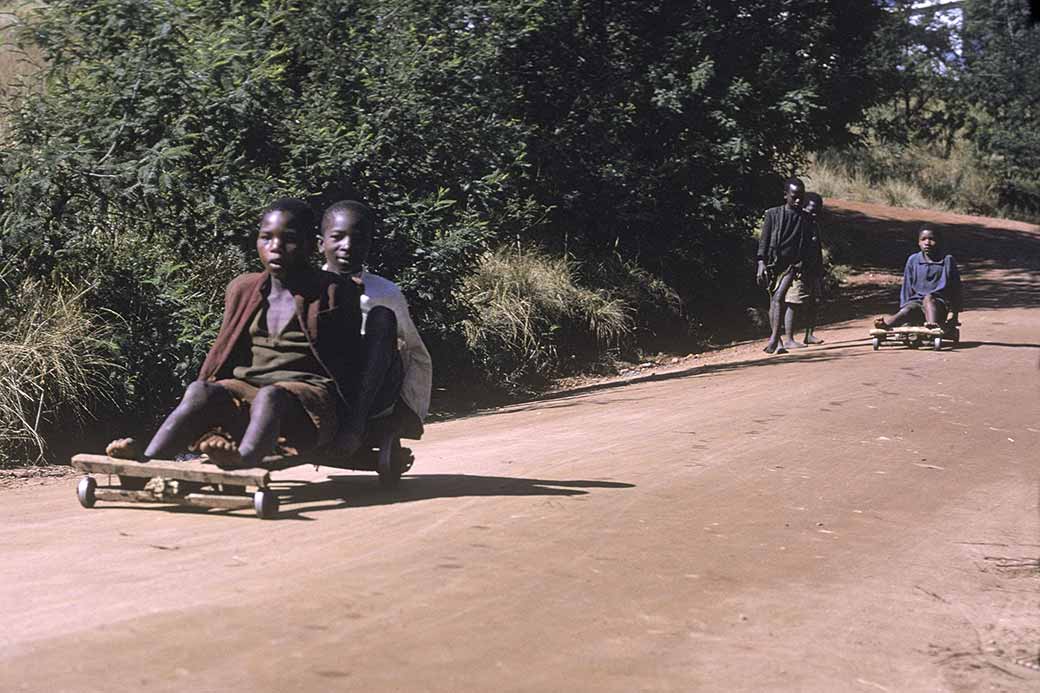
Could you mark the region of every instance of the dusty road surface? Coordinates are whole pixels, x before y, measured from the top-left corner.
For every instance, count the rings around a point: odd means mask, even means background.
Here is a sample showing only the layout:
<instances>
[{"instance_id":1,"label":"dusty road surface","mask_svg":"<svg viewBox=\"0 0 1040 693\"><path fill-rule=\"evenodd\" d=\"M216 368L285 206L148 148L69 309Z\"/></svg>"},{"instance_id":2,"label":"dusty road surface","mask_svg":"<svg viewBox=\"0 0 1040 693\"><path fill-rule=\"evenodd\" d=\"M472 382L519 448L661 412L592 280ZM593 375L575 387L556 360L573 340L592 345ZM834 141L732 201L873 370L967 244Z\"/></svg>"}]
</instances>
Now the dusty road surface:
<instances>
[{"instance_id":1,"label":"dusty road surface","mask_svg":"<svg viewBox=\"0 0 1040 693\"><path fill-rule=\"evenodd\" d=\"M1040 691L1038 580L1038 451L1040 447L1040 278L1040 235L1035 227L967 218L848 205L832 222L832 233L889 245L889 253L863 259L868 270L848 286L852 320L820 330L827 344L782 357L767 357L752 343L637 383L617 384L432 426L416 450L419 462L396 493L382 493L371 475L297 469L280 473L284 520L102 503L88 511L76 504L73 478L0 489L0 691L561 691ZM942 223L968 277L970 298L962 346L955 351L870 350L862 317L879 297L891 303L902 261L914 246L909 229L927 217Z\"/></svg>"}]
</instances>

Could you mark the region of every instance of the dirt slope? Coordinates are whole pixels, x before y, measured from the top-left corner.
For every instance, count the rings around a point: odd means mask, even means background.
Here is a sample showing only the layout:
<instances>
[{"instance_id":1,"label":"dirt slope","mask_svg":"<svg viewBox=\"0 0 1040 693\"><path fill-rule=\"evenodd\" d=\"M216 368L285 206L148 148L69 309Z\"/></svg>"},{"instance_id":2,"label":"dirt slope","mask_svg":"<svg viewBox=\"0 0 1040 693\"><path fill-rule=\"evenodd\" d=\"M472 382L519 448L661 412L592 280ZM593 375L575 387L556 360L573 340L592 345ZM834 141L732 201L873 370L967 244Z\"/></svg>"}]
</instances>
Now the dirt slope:
<instances>
[{"instance_id":1,"label":"dirt slope","mask_svg":"<svg viewBox=\"0 0 1040 693\"><path fill-rule=\"evenodd\" d=\"M826 345L771 359L749 343L639 383L619 383L432 426L417 448L418 464L397 493L382 494L371 476L303 468L281 472L284 520L264 523L247 514L198 513L102 504L89 512L76 505L71 479L0 489L0 691L167 691L470 690L550 691L563 690L1033 691L1040 689L1040 672L1029 667L1040 647L1037 450L1040 445L1040 277L1040 229L1006 222L848 204L837 210L830 229L874 250L844 298L849 318L888 303L908 245L904 236L922 221L943 224L968 276L970 297L962 348L937 353L894 348L871 352L862 319L821 329Z\"/></svg>"}]
</instances>

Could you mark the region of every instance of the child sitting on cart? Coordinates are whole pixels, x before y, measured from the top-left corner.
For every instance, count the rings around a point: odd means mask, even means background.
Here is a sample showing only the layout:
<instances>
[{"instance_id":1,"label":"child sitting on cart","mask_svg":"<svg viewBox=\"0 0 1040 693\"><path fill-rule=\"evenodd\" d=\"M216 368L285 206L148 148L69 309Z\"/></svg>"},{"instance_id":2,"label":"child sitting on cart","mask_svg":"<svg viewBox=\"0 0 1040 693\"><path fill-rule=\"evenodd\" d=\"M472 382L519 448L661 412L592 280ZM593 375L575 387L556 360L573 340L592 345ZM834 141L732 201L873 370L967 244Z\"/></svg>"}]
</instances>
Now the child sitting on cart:
<instances>
[{"instance_id":1,"label":"child sitting on cart","mask_svg":"<svg viewBox=\"0 0 1040 693\"><path fill-rule=\"evenodd\" d=\"M359 385L348 416L342 424L334 446L337 451L348 452L359 446L371 419L390 420L400 437L418 439L423 435L423 421L429 410L432 385L432 360L411 318L407 302L400 288L392 281L368 271L365 266L372 243L375 226L374 212L366 205L353 199L330 204L322 218L319 244L326 261L324 269L348 278L361 287L362 333L362 366Z\"/></svg>"},{"instance_id":2,"label":"child sitting on cart","mask_svg":"<svg viewBox=\"0 0 1040 693\"><path fill-rule=\"evenodd\" d=\"M952 255L941 253L939 234L930 228L922 228L917 239L920 251L910 256L905 265L900 298L900 309L895 314L878 316L873 323L877 329L886 329L906 324L923 324L928 328L935 329L958 324L958 316L962 309L962 286L957 264Z\"/></svg>"},{"instance_id":3,"label":"child sitting on cart","mask_svg":"<svg viewBox=\"0 0 1040 693\"><path fill-rule=\"evenodd\" d=\"M171 459L190 448L205 454L222 468L254 468L280 444L301 452L330 443L335 435L360 371L361 324L360 289L356 284L308 265L315 248L317 222L314 212L302 199L281 199L262 213L256 244L264 272L240 275L227 285L223 323L196 380L189 385L178 407L167 417L142 454L132 438L114 440L105 451L111 457L127 459Z\"/></svg>"}]
</instances>

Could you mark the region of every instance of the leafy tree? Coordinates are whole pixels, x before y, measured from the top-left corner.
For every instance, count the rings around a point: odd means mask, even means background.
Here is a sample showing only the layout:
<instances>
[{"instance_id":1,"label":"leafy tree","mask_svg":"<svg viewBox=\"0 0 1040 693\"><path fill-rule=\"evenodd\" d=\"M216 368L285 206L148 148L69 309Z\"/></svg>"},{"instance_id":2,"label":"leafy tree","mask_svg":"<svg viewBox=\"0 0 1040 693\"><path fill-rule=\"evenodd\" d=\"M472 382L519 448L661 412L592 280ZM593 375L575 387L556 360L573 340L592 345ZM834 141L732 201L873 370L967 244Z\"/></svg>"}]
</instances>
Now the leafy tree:
<instances>
[{"instance_id":1,"label":"leafy tree","mask_svg":"<svg viewBox=\"0 0 1040 693\"><path fill-rule=\"evenodd\" d=\"M153 365L164 383L188 376L219 310L219 285L252 259L251 238L261 206L277 195L309 196L317 206L345 196L364 198L380 213L382 233L372 264L402 283L440 363L464 361L460 285L487 248L519 237L579 257L581 267L604 267L620 258L677 289L699 316L739 299L749 284L745 243L762 207L778 202L779 181L797 170L806 150L847 138L846 128L876 97L879 85L866 48L883 12L870 0L617 0L150 0L55 0L38 7L20 30L20 42L44 56L38 85L11 104L0 156L0 248L17 273L35 276L70 274L95 286L96 307L117 309L129 323L123 342L128 360L142 348L161 351ZM153 325L145 315L150 305L160 312ZM611 281L591 270L587 282ZM207 288L196 292L201 267Z\"/></svg>"},{"instance_id":2,"label":"leafy tree","mask_svg":"<svg viewBox=\"0 0 1040 693\"><path fill-rule=\"evenodd\" d=\"M1036 67L1040 62L1040 26L1030 23L1029 4L1024 0L972 0L966 4L964 89L979 112L979 122L974 134L974 142L985 158L986 166L998 176L998 194L1007 205L1023 210L1040 211L1040 79Z\"/></svg>"},{"instance_id":3,"label":"leafy tree","mask_svg":"<svg viewBox=\"0 0 1040 693\"><path fill-rule=\"evenodd\" d=\"M884 85L883 94L878 107L872 110L868 121L873 135L880 141L901 144L939 144L942 152L948 157L955 143L959 131L968 123L969 107L964 100L960 80L962 65L959 31L955 25L944 21L942 13L934 7L924 7L914 0L888 0L884 17L869 49L877 79Z\"/></svg>"}]
</instances>

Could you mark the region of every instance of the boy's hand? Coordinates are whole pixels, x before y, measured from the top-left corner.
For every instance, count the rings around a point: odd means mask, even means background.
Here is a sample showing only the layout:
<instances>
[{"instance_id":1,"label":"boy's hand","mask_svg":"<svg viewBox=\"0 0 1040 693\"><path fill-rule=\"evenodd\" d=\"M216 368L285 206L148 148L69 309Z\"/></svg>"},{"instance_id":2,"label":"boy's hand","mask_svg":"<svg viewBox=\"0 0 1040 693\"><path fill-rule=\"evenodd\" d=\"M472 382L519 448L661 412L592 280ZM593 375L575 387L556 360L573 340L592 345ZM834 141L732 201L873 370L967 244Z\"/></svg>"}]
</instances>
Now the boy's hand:
<instances>
[{"instance_id":1,"label":"boy's hand","mask_svg":"<svg viewBox=\"0 0 1040 693\"><path fill-rule=\"evenodd\" d=\"M759 260L758 263L756 275L756 281L759 286L765 286L767 282L768 278L768 274L766 266L763 260Z\"/></svg>"}]
</instances>

